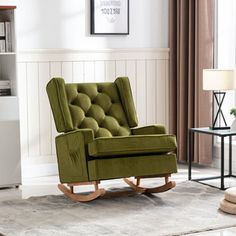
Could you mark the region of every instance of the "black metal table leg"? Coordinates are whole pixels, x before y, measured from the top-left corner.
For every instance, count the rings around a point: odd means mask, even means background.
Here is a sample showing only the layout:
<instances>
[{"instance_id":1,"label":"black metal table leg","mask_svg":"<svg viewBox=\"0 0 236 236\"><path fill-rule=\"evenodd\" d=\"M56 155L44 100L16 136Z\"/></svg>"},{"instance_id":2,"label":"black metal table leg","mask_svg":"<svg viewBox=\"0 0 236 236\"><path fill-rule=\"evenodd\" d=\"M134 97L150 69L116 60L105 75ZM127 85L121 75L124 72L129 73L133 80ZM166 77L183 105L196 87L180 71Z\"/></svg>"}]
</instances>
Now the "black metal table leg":
<instances>
[{"instance_id":1,"label":"black metal table leg","mask_svg":"<svg viewBox=\"0 0 236 236\"><path fill-rule=\"evenodd\" d=\"M229 174L231 177L232 173L232 136L229 136Z\"/></svg>"},{"instance_id":2,"label":"black metal table leg","mask_svg":"<svg viewBox=\"0 0 236 236\"><path fill-rule=\"evenodd\" d=\"M191 175L192 159L192 154L191 156L192 152L192 133L190 129L188 132L188 168L189 166L188 173L188 180L191 180Z\"/></svg>"},{"instance_id":3,"label":"black metal table leg","mask_svg":"<svg viewBox=\"0 0 236 236\"><path fill-rule=\"evenodd\" d=\"M221 140L221 185L220 189L223 190L224 190L224 138L222 135Z\"/></svg>"}]
</instances>

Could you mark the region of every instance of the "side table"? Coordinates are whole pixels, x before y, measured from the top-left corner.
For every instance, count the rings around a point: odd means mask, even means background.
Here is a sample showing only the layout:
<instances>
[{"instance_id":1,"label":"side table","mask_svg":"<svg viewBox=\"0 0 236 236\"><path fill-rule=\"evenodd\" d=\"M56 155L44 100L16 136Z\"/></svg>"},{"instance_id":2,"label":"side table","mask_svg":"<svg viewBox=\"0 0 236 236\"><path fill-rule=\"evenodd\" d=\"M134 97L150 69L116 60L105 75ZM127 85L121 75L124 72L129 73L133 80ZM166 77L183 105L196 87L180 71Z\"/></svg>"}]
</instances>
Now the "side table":
<instances>
[{"instance_id":1,"label":"side table","mask_svg":"<svg viewBox=\"0 0 236 236\"><path fill-rule=\"evenodd\" d=\"M236 176L232 174L232 136L236 136L236 131L233 131L229 129L227 130L213 130L207 127L202 127L204 128L190 128L188 134L188 179L194 181L199 182L207 180L217 179L220 178L220 185L219 189L224 190L226 189L224 183L224 178L227 177L232 177L236 178ZM221 161L220 169L221 173L220 176L209 177L205 178L192 179L192 149L193 145L194 133L201 133L209 135L216 136L220 137L221 141ZM229 137L229 171L227 175L225 175L224 166L225 166L224 153L224 142L226 137ZM205 183L203 184L210 185L208 186L219 188L210 184Z\"/></svg>"}]
</instances>

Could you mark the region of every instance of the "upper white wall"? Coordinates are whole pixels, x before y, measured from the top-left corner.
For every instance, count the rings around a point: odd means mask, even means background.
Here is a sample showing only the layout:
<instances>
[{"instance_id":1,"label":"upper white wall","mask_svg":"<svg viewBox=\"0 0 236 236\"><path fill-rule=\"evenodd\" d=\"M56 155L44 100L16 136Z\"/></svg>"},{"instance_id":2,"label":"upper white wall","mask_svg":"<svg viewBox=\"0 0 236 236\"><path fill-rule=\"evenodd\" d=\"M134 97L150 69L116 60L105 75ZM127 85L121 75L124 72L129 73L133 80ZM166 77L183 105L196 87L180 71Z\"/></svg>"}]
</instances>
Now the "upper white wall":
<instances>
[{"instance_id":1,"label":"upper white wall","mask_svg":"<svg viewBox=\"0 0 236 236\"><path fill-rule=\"evenodd\" d=\"M218 0L217 15L217 26L216 30L217 34L216 43L216 67L225 69L232 69L236 68L236 10L236 0ZM229 125L233 122L234 118L229 112L231 108L235 107L236 103L236 96L235 91L227 91L227 95L225 98L224 103L222 107L226 120Z\"/></svg>"},{"instance_id":2,"label":"upper white wall","mask_svg":"<svg viewBox=\"0 0 236 236\"><path fill-rule=\"evenodd\" d=\"M59 49L63 48L72 49L95 49L118 48L164 48L168 47L168 0L130 0L130 34L127 36L92 36L89 34L90 28L90 0L49 0L45 1L39 0L19 0L15 1L17 6L16 17L17 41L18 50L41 49Z\"/></svg>"},{"instance_id":3,"label":"upper white wall","mask_svg":"<svg viewBox=\"0 0 236 236\"><path fill-rule=\"evenodd\" d=\"M217 46L217 66L220 68L235 68L236 64L235 57L236 33L236 1L234 0L218 0L217 15L217 40L216 48Z\"/></svg>"}]
</instances>

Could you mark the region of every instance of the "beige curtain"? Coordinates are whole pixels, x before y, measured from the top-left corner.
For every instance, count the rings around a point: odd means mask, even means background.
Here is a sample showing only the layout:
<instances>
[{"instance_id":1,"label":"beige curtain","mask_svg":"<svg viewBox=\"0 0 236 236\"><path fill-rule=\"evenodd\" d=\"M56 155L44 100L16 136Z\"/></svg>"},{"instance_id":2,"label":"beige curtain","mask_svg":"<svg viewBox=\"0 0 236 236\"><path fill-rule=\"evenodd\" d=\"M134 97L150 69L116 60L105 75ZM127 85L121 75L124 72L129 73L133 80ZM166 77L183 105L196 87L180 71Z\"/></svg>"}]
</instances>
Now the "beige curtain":
<instances>
[{"instance_id":1,"label":"beige curtain","mask_svg":"<svg viewBox=\"0 0 236 236\"><path fill-rule=\"evenodd\" d=\"M202 86L202 70L206 68L213 68L214 18L214 0L169 0L169 31L170 59L170 131L176 134L178 145L178 151L177 155L179 161L187 161L187 135L189 127L205 127L211 125L212 119L212 96L210 92L203 91ZM202 135L196 135L194 145L194 162L206 164L211 162L212 140L210 136Z\"/></svg>"}]
</instances>

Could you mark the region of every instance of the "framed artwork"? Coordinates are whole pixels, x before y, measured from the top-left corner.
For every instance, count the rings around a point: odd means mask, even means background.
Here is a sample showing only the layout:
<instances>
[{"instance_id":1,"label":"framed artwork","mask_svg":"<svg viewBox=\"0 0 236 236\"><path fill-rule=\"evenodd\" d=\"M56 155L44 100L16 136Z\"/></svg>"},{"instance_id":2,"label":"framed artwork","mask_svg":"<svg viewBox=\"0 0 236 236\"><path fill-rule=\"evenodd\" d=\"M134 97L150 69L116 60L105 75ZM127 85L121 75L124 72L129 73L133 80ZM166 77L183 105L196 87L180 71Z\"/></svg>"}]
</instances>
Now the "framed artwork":
<instances>
[{"instance_id":1,"label":"framed artwork","mask_svg":"<svg viewBox=\"0 0 236 236\"><path fill-rule=\"evenodd\" d=\"M91 34L98 35L128 35L129 33L129 0L91 0Z\"/></svg>"}]
</instances>

